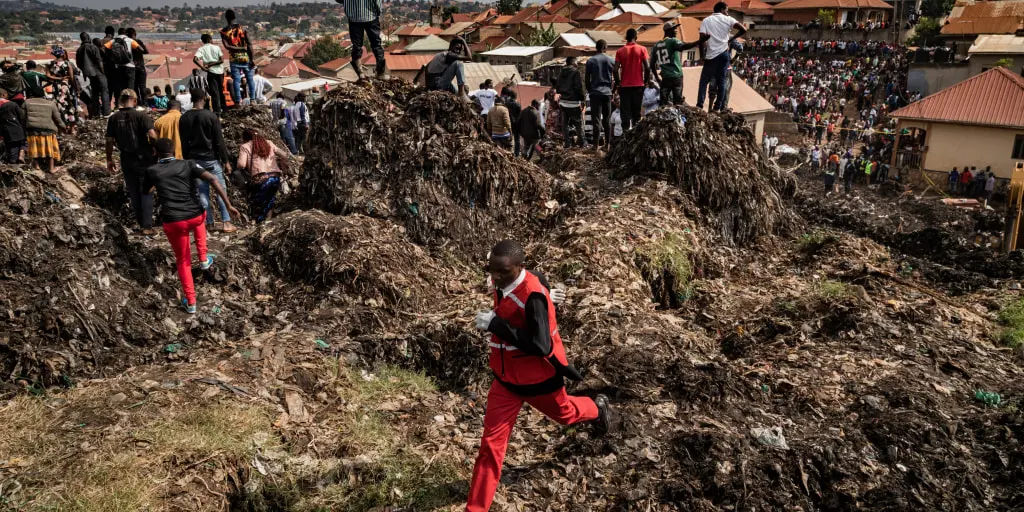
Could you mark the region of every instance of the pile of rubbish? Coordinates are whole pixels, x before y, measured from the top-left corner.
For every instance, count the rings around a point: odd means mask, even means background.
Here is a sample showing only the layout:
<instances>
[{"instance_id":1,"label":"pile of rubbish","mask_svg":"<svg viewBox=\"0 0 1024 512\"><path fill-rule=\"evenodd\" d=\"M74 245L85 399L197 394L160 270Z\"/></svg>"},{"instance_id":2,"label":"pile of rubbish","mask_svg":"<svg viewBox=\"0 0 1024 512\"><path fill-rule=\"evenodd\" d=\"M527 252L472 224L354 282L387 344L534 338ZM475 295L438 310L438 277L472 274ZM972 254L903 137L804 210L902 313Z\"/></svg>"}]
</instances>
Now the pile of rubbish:
<instances>
[{"instance_id":1,"label":"pile of rubbish","mask_svg":"<svg viewBox=\"0 0 1024 512\"><path fill-rule=\"evenodd\" d=\"M656 110L643 118L637 127L627 133L611 152L609 162L616 167L616 177L626 177L640 175L666 179L693 197L697 205L704 209L726 243L746 245L766 236L782 233L792 224L794 218L786 202L796 191L795 180L762 157L758 143L741 115L732 113L718 115L687 107Z\"/></svg>"},{"instance_id":2,"label":"pile of rubbish","mask_svg":"<svg viewBox=\"0 0 1024 512\"><path fill-rule=\"evenodd\" d=\"M269 106L263 105L247 105L240 108L226 110L222 115L221 122L225 142L230 155L237 158L239 146L243 143L242 133L247 129L252 129L279 148L287 151L287 147L280 135L277 123L273 119Z\"/></svg>"},{"instance_id":3,"label":"pile of rubbish","mask_svg":"<svg viewBox=\"0 0 1024 512\"><path fill-rule=\"evenodd\" d=\"M548 173L477 137L478 120L470 106L451 94L427 93L385 80L385 94L372 83L344 84L329 92L314 110L312 124L319 127L310 134L300 188L310 206L334 213L356 213L396 221L406 227L413 242L433 246L454 245L455 249L483 255L492 239L526 234L529 227L551 216L563 204L572 200L571 187L560 187Z\"/></svg>"}]
</instances>

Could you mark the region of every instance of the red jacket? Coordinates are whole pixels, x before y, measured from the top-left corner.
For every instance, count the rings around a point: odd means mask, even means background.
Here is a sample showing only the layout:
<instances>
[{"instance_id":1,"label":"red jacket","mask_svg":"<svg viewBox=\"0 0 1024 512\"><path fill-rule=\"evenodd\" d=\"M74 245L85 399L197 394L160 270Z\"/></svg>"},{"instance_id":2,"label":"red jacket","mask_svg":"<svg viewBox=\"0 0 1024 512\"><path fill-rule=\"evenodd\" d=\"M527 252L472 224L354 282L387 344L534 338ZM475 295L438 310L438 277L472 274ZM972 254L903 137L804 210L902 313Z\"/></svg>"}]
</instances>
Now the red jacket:
<instances>
[{"instance_id":1,"label":"red jacket","mask_svg":"<svg viewBox=\"0 0 1024 512\"><path fill-rule=\"evenodd\" d=\"M553 364L544 357L524 354L514 345L506 342L492 334L490 345L489 367L503 384L509 384L512 391L517 391L516 387L558 382L556 388L562 387L562 382ZM551 331L551 353L547 357L554 356L564 367L568 365L562 341L558 331L555 308L548 291L540 282L537 276L530 272L526 272L523 281L509 294L498 301L498 291L495 292L494 312L496 316L508 322L511 327L521 329L526 327L525 304L532 293L543 294L547 302L548 325Z\"/></svg>"}]
</instances>

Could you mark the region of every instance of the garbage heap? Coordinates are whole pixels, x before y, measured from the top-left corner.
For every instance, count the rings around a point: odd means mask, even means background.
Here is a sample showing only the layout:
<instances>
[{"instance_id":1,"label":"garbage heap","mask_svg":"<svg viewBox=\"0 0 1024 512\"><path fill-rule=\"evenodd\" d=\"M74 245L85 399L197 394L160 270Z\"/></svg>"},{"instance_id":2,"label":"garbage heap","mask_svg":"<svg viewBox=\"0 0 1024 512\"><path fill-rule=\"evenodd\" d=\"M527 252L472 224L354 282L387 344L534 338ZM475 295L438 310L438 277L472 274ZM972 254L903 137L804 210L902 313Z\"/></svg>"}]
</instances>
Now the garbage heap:
<instances>
[{"instance_id":1,"label":"garbage heap","mask_svg":"<svg viewBox=\"0 0 1024 512\"><path fill-rule=\"evenodd\" d=\"M164 321L158 310L172 301L179 286L167 278L173 267L166 254L147 250L140 243L131 241L123 224L111 214L88 203L83 190L69 176L46 176L8 165L0 168L0 267L4 268L4 278L0 280L0 302L5 313L0 320L0 375L4 376L0 392L14 380L23 386L41 389L55 385L69 385L78 377L99 377L144 361L153 350L146 347L175 337L178 328Z\"/></svg>"},{"instance_id":2,"label":"garbage heap","mask_svg":"<svg viewBox=\"0 0 1024 512\"><path fill-rule=\"evenodd\" d=\"M358 213L390 219L404 226L414 242L431 246L452 245L457 249L482 255L493 240L521 235L537 222L551 217L571 196L570 188L561 188L546 172L479 138L480 121L472 108L451 94L418 90L398 79L341 85L331 92L314 107L312 125L318 127L309 135L300 188L311 206L339 214Z\"/></svg>"},{"instance_id":3,"label":"garbage heap","mask_svg":"<svg viewBox=\"0 0 1024 512\"><path fill-rule=\"evenodd\" d=\"M609 157L609 163L615 167L615 177L645 176L666 179L688 193L705 212L723 240L730 245L746 245L767 235L783 233L795 218L784 200L792 197L796 189L795 179L763 159L756 140L740 114L709 114L699 109L681 107L677 109L659 109L644 117L636 128L626 133Z\"/></svg>"},{"instance_id":4,"label":"garbage heap","mask_svg":"<svg viewBox=\"0 0 1024 512\"><path fill-rule=\"evenodd\" d=\"M287 151L287 147L280 135L277 123L273 119L270 108L265 105L247 105L240 108L226 110L222 115L222 127L224 139L229 153L233 158L237 157L240 146L243 142L242 135L245 130L251 128L255 130L268 140L278 147Z\"/></svg>"}]
</instances>

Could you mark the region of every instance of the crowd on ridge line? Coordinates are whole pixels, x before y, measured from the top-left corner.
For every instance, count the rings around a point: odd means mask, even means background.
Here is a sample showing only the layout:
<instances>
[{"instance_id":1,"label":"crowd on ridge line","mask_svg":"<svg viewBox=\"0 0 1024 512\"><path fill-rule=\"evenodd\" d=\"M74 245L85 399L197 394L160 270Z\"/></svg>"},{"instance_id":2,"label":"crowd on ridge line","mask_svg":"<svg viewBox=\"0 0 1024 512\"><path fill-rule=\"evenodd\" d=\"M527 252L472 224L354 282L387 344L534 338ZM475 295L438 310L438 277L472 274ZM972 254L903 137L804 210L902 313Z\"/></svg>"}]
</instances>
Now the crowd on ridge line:
<instances>
[{"instance_id":1,"label":"crowd on ridge line","mask_svg":"<svg viewBox=\"0 0 1024 512\"><path fill-rule=\"evenodd\" d=\"M518 102L516 92L507 86L498 92L489 79L471 93L465 81L463 62L472 60L471 50L462 38L454 38L447 51L436 54L428 64L424 65L414 79L418 84L422 76L428 90L443 90L468 98L478 106L482 120L482 126L494 142L530 160L544 137L561 134L566 148L591 146L596 152L607 151L615 139L638 124L643 115L659 107L685 104L683 92L682 52L698 47L704 62L700 78L695 107L703 109L705 100L710 98L709 110L719 112L728 109L732 54L745 30L741 24L729 15L726 2L720 2L714 6L715 13L702 21L699 41L686 43L678 39L678 24L672 20L663 24L664 38L655 45L651 52L636 43L638 32L630 28L626 33L626 44L616 52L614 58L606 54L607 44L603 39L596 42L596 55L589 57L581 73L575 57L568 57L554 86L546 93L543 102L534 99L525 108Z\"/></svg>"},{"instance_id":2,"label":"crowd on ridge line","mask_svg":"<svg viewBox=\"0 0 1024 512\"><path fill-rule=\"evenodd\" d=\"M872 57L876 56L887 57L893 54L905 54L908 49L905 45L883 41L865 41L834 39L791 38L747 38L744 42L745 49L754 53L772 52L821 54L832 54L850 56Z\"/></svg>"},{"instance_id":3,"label":"crowd on ridge line","mask_svg":"<svg viewBox=\"0 0 1024 512\"><path fill-rule=\"evenodd\" d=\"M57 135L60 130L73 135L84 117L109 117L112 103L116 109L118 91L131 90L136 93L139 106L160 113L167 112L170 102L176 101L182 113L193 108L191 90L202 89L208 99L203 106L219 115L226 109L251 103L269 103L282 138L293 155L300 152L309 127L309 112L305 93L298 94L292 103L279 94L268 101L274 87L253 64L252 48L246 29L237 23L232 10L225 13L226 26L220 31L221 45L215 44L209 33L201 36L202 46L195 51L193 61L196 66L188 80L188 85L179 84L176 92L169 85L148 87L144 60L148 50L133 28L105 27L105 38L90 39L86 32L80 34L81 43L73 57L62 46L54 45L51 50L54 59L41 71L33 60L26 62L23 70L16 62L4 61L0 65L0 123L0 135L4 139L3 163L27 163L53 171L61 157ZM313 89L314 100L319 93L318 87Z\"/></svg>"}]
</instances>

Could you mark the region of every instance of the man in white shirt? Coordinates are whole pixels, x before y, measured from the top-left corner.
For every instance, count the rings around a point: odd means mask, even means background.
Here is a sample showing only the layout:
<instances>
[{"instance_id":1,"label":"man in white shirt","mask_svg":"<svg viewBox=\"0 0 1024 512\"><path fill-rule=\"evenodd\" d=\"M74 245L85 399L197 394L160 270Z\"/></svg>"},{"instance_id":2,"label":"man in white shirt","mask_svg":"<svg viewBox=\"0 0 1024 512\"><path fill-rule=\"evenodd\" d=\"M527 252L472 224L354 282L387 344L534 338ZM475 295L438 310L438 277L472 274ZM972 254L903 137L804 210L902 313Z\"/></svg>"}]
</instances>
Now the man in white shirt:
<instances>
[{"instance_id":1,"label":"man in white shirt","mask_svg":"<svg viewBox=\"0 0 1024 512\"><path fill-rule=\"evenodd\" d=\"M256 96L251 103L257 103L262 104L266 102L266 95L273 91L273 86L270 81L258 73L258 70L254 70L253 80L255 87Z\"/></svg>"},{"instance_id":2,"label":"man in white shirt","mask_svg":"<svg viewBox=\"0 0 1024 512\"><path fill-rule=\"evenodd\" d=\"M191 109L193 105L190 92L189 93L184 85L179 85L177 90L178 94L175 96L175 100L179 102L180 106L180 110L184 113Z\"/></svg>"},{"instance_id":3,"label":"man in white shirt","mask_svg":"<svg viewBox=\"0 0 1024 512\"><path fill-rule=\"evenodd\" d=\"M735 39L744 36L746 29L738 21L728 15L728 8L726 2L718 2L714 7L714 13L702 21L700 28L700 40L703 59L703 66L700 78L696 107L702 110L708 85L712 81L716 82L717 92L715 104L710 106L710 111L721 111L725 100L725 91L727 71L731 58L730 48ZM732 29L737 29L736 35L731 37Z\"/></svg>"},{"instance_id":4,"label":"man in white shirt","mask_svg":"<svg viewBox=\"0 0 1024 512\"><path fill-rule=\"evenodd\" d=\"M225 70L223 53L219 46L212 44L212 37L208 34L204 34L200 37L203 44L195 53L193 61L206 75L207 80L204 88L210 96L210 105L215 113L220 114L226 108L223 92Z\"/></svg>"},{"instance_id":5,"label":"man in white shirt","mask_svg":"<svg viewBox=\"0 0 1024 512\"><path fill-rule=\"evenodd\" d=\"M480 89L470 93L470 97L476 98L482 108L481 115L485 117L494 105L495 98L497 97L497 93L493 88L493 83L491 79L487 79L484 83L480 85Z\"/></svg>"}]
</instances>

